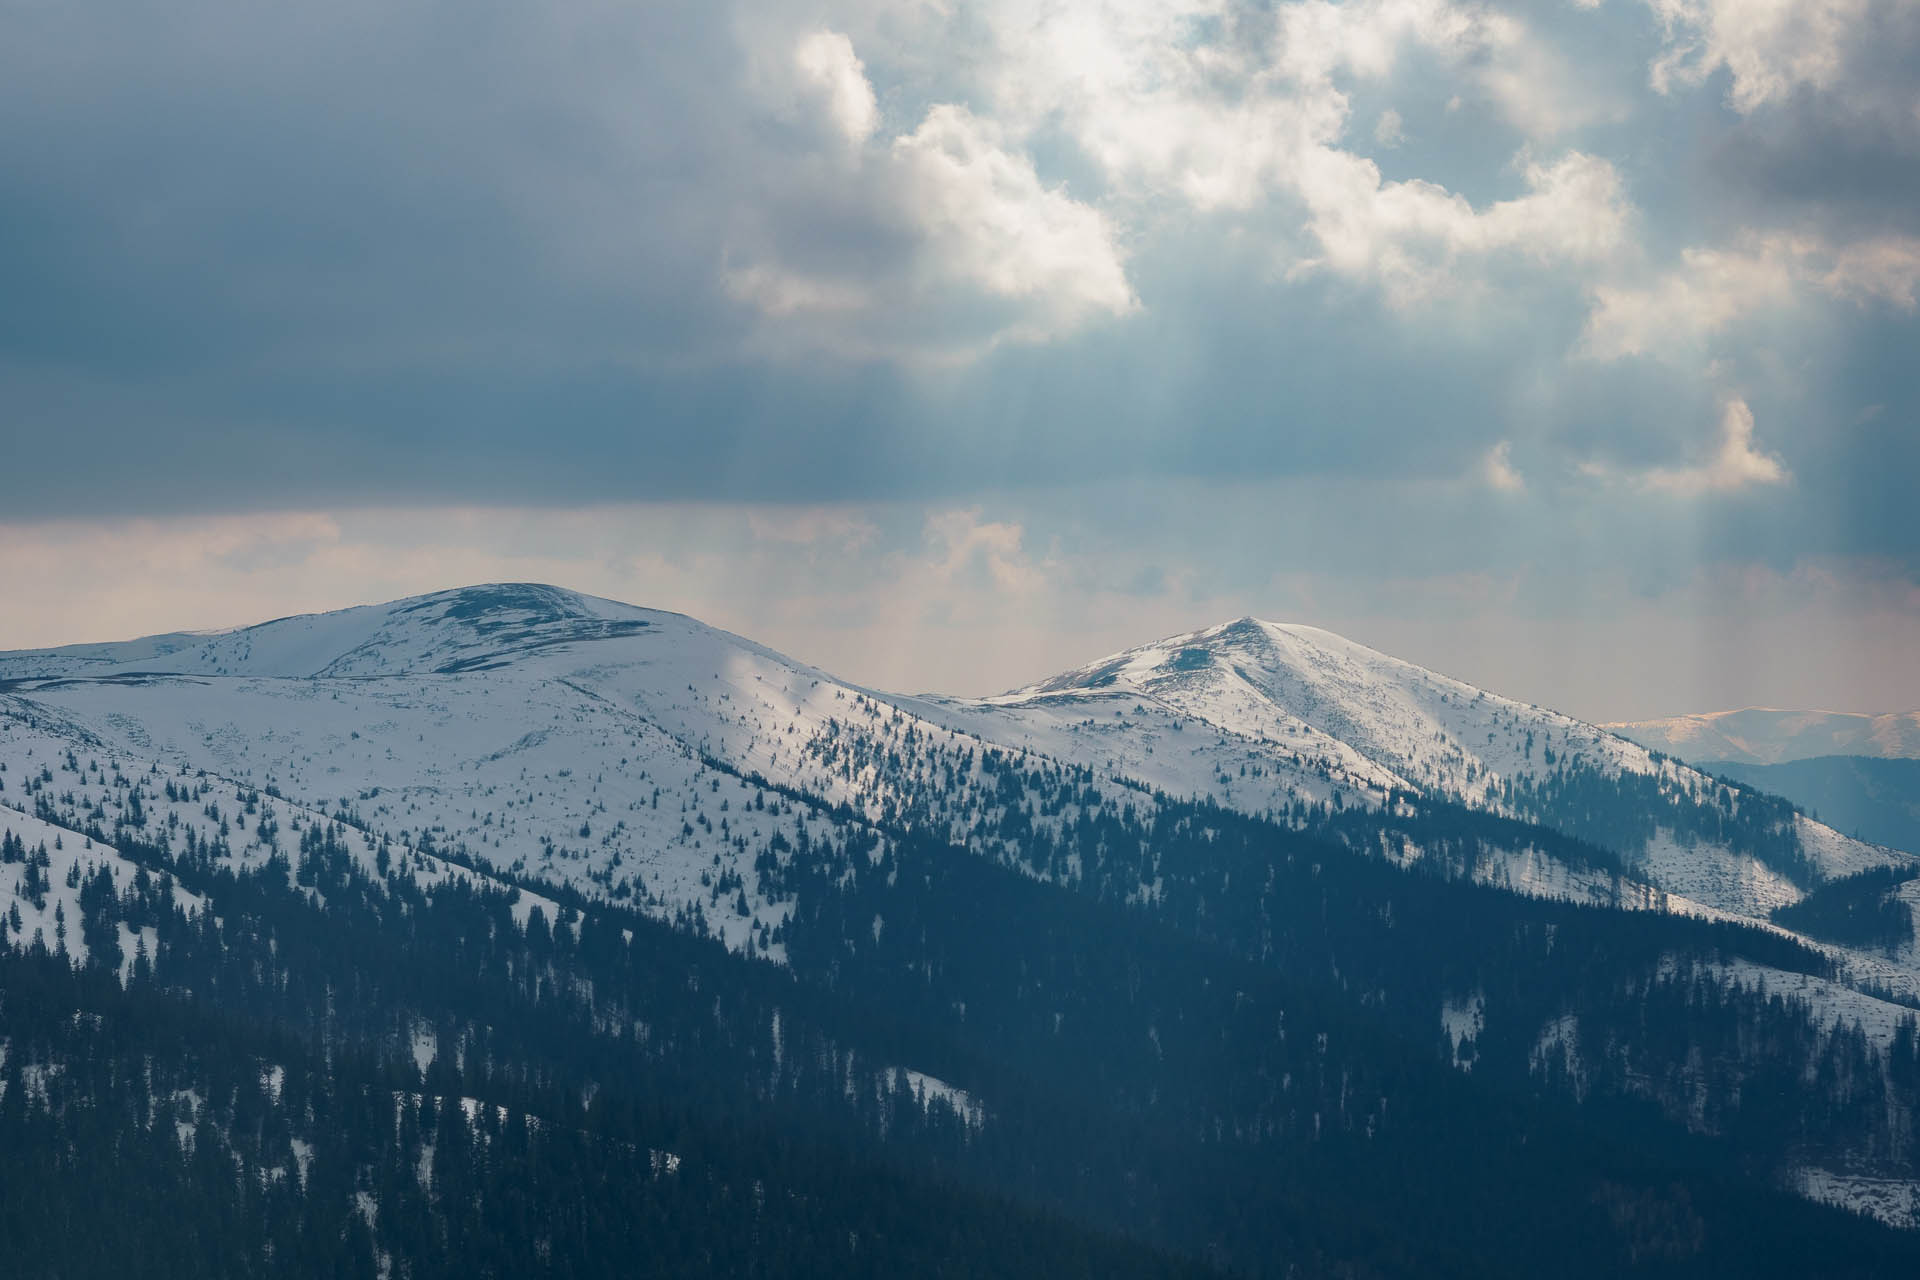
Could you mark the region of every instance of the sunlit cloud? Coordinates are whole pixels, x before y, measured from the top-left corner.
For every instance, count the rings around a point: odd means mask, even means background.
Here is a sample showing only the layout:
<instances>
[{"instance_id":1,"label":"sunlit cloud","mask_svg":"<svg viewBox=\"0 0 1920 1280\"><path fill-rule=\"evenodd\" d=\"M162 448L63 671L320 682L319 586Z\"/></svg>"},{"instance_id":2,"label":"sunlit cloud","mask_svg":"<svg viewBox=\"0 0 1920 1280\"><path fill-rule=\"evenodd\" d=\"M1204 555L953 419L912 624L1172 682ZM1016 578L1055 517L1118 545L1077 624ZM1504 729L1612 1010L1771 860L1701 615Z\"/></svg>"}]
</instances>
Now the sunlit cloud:
<instances>
[{"instance_id":1,"label":"sunlit cloud","mask_svg":"<svg viewBox=\"0 0 1920 1280\"><path fill-rule=\"evenodd\" d=\"M1756 447L1754 415L1744 400L1730 397L1724 404L1714 445L1701 459L1688 465L1624 469L1592 459L1582 464L1583 474L1602 481L1623 481L1646 492L1689 498L1712 494L1728 494L1750 489L1784 485L1792 478L1779 458Z\"/></svg>"},{"instance_id":2,"label":"sunlit cloud","mask_svg":"<svg viewBox=\"0 0 1920 1280\"><path fill-rule=\"evenodd\" d=\"M1513 465L1511 458L1511 442L1503 440L1496 444L1482 459L1481 472L1487 484L1497 491L1505 493L1523 493L1526 487L1524 478Z\"/></svg>"}]
</instances>

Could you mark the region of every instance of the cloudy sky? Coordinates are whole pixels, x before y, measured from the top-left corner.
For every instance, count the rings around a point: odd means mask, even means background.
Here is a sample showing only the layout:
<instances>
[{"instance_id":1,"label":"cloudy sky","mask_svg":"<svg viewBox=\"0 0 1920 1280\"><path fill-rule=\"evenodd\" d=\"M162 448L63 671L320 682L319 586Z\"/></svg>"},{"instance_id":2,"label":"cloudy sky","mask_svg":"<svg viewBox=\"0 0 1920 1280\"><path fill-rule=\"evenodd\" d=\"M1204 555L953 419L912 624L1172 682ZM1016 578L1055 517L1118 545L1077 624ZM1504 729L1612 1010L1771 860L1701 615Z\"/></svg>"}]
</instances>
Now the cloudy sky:
<instances>
[{"instance_id":1,"label":"cloudy sky","mask_svg":"<svg viewBox=\"0 0 1920 1280\"><path fill-rule=\"evenodd\" d=\"M1280 0L697 0L344 0L292 7L225 0L0 0L0 647L239 623L480 580L539 579L693 613L875 685L985 693L1145 639L1246 614L1316 623L1495 688L1603 720L1757 703L1880 711L1920 706L1920 4L1913 0Z\"/></svg>"}]
</instances>

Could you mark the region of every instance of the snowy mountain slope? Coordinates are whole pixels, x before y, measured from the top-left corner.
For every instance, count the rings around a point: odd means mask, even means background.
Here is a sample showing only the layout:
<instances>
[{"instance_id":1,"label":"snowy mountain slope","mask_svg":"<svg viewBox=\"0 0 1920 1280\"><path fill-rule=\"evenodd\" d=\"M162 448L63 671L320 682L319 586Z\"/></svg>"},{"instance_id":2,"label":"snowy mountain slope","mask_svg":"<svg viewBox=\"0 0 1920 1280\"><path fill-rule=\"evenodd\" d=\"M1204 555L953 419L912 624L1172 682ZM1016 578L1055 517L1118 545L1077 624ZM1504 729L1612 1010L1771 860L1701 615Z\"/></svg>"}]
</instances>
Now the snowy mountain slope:
<instances>
[{"instance_id":1,"label":"snowy mountain slope","mask_svg":"<svg viewBox=\"0 0 1920 1280\"><path fill-rule=\"evenodd\" d=\"M1412 790L1405 780L1342 742L1304 724L1270 716L1271 724L1248 723L1253 717L1225 717L1220 721L1193 714L1131 690L1102 687L1033 697L968 700L927 697L895 699L902 706L978 739L1058 759L1081 761L1102 772L1171 796L1209 799L1250 814L1279 813L1298 800L1325 805L1338 796L1343 803L1377 807L1395 790Z\"/></svg>"},{"instance_id":2,"label":"snowy mountain slope","mask_svg":"<svg viewBox=\"0 0 1920 1280\"><path fill-rule=\"evenodd\" d=\"M564 884L617 901L657 901L665 910L716 897L736 876L766 914L714 911L713 926L740 948L779 923L779 911L754 894L752 857L733 841L733 823L756 836L754 854L776 833L824 841L833 829L825 819L790 820L785 807L755 813L758 790L705 764L637 716L608 714L601 701L557 681L490 678L292 679L154 677L134 685L93 681L59 685L60 710L98 739L101 749L157 762L162 773L202 770L248 790L273 790L311 811L343 813L373 836L409 847L459 847L483 864ZM8 700L0 697L0 724L8 724Z\"/></svg>"},{"instance_id":3,"label":"snowy mountain slope","mask_svg":"<svg viewBox=\"0 0 1920 1280\"><path fill-rule=\"evenodd\" d=\"M1195 792L1250 813L1277 806L1239 759L1274 769L1281 789L1303 790L1300 774L1350 803L1375 803L1390 788L1416 792L1557 826L1614 848L1654 884L1717 907L1755 916L1800 894L1792 872L1817 881L1900 859L1902 855L1853 841L1786 809L1757 815L1757 804L1706 776L1588 723L1479 689L1315 628L1244 619L1145 645L997 698L929 704L982 736L1060 754L1075 749L1061 731L1076 725L1125 771L1177 795L1190 793L1159 760L1207 758L1221 766ZM1624 812L1609 821L1607 806Z\"/></svg>"},{"instance_id":4,"label":"snowy mountain slope","mask_svg":"<svg viewBox=\"0 0 1920 1280\"><path fill-rule=\"evenodd\" d=\"M1773 764L1824 756L1845 755L1890 758L1920 758L1920 711L1877 715L1823 711L1797 711L1755 707L1606 725L1608 729L1651 748L1695 762L1723 761L1750 764Z\"/></svg>"},{"instance_id":5,"label":"snowy mountain slope","mask_svg":"<svg viewBox=\"0 0 1920 1280\"><path fill-rule=\"evenodd\" d=\"M1788 874L1723 833L1725 811L1750 803L1707 778L1595 727L1477 689L1312 628L1242 620L1147 645L996 699L900 698L863 689L692 619L530 584L465 589L224 632L0 657L13 693L0 696L0 723L30 722L172 770L184 768L278 794L320 813L347 813L373 836L409 847L460 849L479 862L671 916L691 915L735 946L779 956L778 932L789 908L778 882L797 851L859 842L876 857L892 833L920 831L1051 878L1082 871L1034 861L1031 840L1101 813L1151 812L1157 795L1207 800L1254 816L1286 815L1302 804L1378 808L1396 793L1439 797L1552 824L1574 803L1544 787L1647 785L1683 819L1720 835L1653 825L1611 841L1648 883L1627 897L1664 890L1708 909L1755 917L1803 892ZM1769 831L1823 879L1896 857L1784 812ZM1600 901L1617 888L1522 849L1476 876L1526 892Z\"/></svg>"},{"instance_id":6,"label":"snowy mountain slope","mask_svg":"<svg viewBox=\"0 0 1920 1280\"><path fill-rule=\"evenodd\" d=\"M447 591L388 603L285 618L227 631L171 634L123 642L0 654L0 681L67 676L99 677L159 673L182 675L294 677L403 675L475 669L495 660L550 645L632 633L656 622L678 617L538 584L504 584Z\"/></svg>"},{"instance_id":7,"label":"snowy mountain slope","mask_svg":"<svg viewBox=\"0 0 1920 1280\"><path fill-rule=\"evenodd\" d=\"M856 867L954 864L945 844L1098 894L1168 925L1183 902L1264 904L1257 876L1273 874L1275 827L1249 822L1256 858L1210 880L1158 867L1157 840L1206 864L1205 843L1240 820L1206 805L1340 839L1329 812L1351 819L1349 847L1403 866L1428 865L1527 897L1759 925L1836 962L1828 977L1725 967L1708 975L1729 990L1763 976L1807 1005L1822 1035L1857 1015L1894 1027L1901 1015L1875 993L1920 999L1920 947L1872 952L1816 943L1763 922L1770 907L1800 899L1808 886L1740 842L1753 830L1802 856L1816 880L1896 858L1578 721L1494 695L1313 629L1243 620L1161 641L997 698L897 697L861 688L692 619L538 586L481 587L227 632L0 658L0 822L50 862L0 864L0 914L22 902L19 948L67 923L69 955L83 955L85 878L103 865L117 888L155 846L244 870L285 868L298 888L302 842L325 830L370 877L493 884L516 894L515 919L559 918L559 903L514 883L550 885L706 931L742 953L802 967L822 894L796 868L845 885ZM1511 828L1467 865L1450 862L1445 821L1395 831L1389 820L1456 805L1615 840L1628 865L1581 858L1550 830L1466 814L1480 829ZM892 905L862 910L832 936L849 950L910 934ZM948 1100L971 1125L977 1109L958 1074ZM909 1071L889 1078L929 1097L947 1086ZM1577 1031L1542 1033L1563 1059L1580 1051ZM1920 910L1920 881L1901 900Z\"/></svg>"},{"instance_id":8,"label":"snowy mountain slope","mask_svg":"<svg viewBox=\"0 0 1920 1280\"><path fill-rule=\"evenodd\" d=\"M114 849L32 816L0 806L0 849L12 840L23 858L0 857L0 943L17 947L44 946L49 952L64 949L77 965L86 962L89 952L83 925L86 916L79 884L104 868L117 891L123 890L138 871ZM183 901L182 908L192 912L198 904Z\"/></svg>"},{"instance_id":9,"label":"snowy mountain slope","mask_svg":"<svg viewBox=\"0 0 1920 1280\"><path fill-rule=\"evenodd\" d=\"M61 884L74 867L106 866L120 887L136 869L106 837L113 835L179 856L193 855L235 872L257 871L279 858L285 862L290 883L296 878L303 834L325 828L352 862L368 874L405 876L427 892L447 881L482 884L516 895L515 912L523 919L537 905L552 919L559 907L549 898L498 881L420 849L386 840L357 825L344 810L331 814L292 802L246 783L123 753L64 719L50 718L0 696L0 832L12 832L33 849L47 845ZM202 903L178 886L173 890L182 910L195 914ZM44 910L51 913L54 899L73 898L74 885L54 888ZM0 882L18 899L22 887L0 870ZM78 900L65 902L76 931L80 917L71 913ZM55 942L49 929L44 940L51 950ZM77 962L86 954L70 945ZM8 896L0 891L0 913Z\"/></svg>"},{"instance_id":10,"label":"snowy mountain slope","mask_svg":"<svg viewBox=\"0 0 1920 1280\"><path fill-rule=\"evenodd\" d=\"M1340 750L1403 786L1455 795L1469 803L1487 803L1499 778L1540 771L1555 759L1579 754L1615 770L1653 771L1648 754L1591 725L1494 695L1322 630L1244 619L1142 646L993 701L1011 707L1102 689L1154 699L1169 708L1247 736L1299 742L1308 750Z\"/></svg>"},{"instance_id":11,"label":"snowy mountain slope","mask_svg":"<svg viewBox=\"0 0 1920 1280\"><path fill-rule=\"evenodd\" d=\"M1920 759L1826 756L1768 765L1716 761L1700 766L1718 776L1789 799L1830 826L1870 842L1910 852L1920 852Z\"/></svg>"},{"instance_id":12,"label":"snowy mountain slope","mask_svg":"<svg viewBox=\"0 0 1920 1280\"><path fill-rule=\"evenodd\" d=\"M906 716L875 698L755 645L689 620L545 588L513 587L452 592L332 615L289 619L218 636L155 660L152 645L132 644L117 665L96 656L86 675L18 679L0 701L0 724L23 725L176 769L203 771L352 821L400 845L458 849L482 863L677 918L689 913L736 948L780 956L775 935L789 907L762 879L801 850L844 847L850 838L884 847L877 825L934 825L961 843L981 815L1016 803L983 756L1019 756ZM36 660L15 655L16 672Z\"/></svg>"},{"instance_id":13,"label":"snowy mountain slope","mask_svg":"<svg viewBox=\"0 0 1920 1280\"><path fill-rule=\"evenodd\" d=\"M799 849L840 846L857 833L878 854L889 830L920 830L1047 876L1079 873L1034 863L1031 839L1101 810L1154 805L1145 789L1212 798L1259 813L1345 796L1377 804L1394 781L1336 742L1315 741L1317 755L1193 722L1152 725L1140 714L1013 734L1002 716L868 693L695 621L536 588L473 589L322 617L289 619L215 637L163 660L179 674L155 673L149 649L88 676L19 681L15 696L122 751L272 789L324 812L346 811L387 840L459 849L484 863L674 917L689 912L733 945L781 955L776 934L790 906L768 878ZM608 618L637 624L611 635L597 625ZM1536 871L1520 873L1529 888L1548 884Z\"/></svg>"},{"instance_id":14,"label":"snowy mountain slope","mask_svg":"<svg viewBox=\"0 0 1920 1280\"><path fill-rule=\"evenodd\" d=\"M106 671L156 662L179 652L203 645L212 633L179 632L163 634L130 641L64 646L58 648L0 653L0 684L21 678L45 678Z\"/></svg>"},{"instance_id":15,"label":"snowy mountain slope","mask_svg":"<svg viewBox=\"0 0 1920 1280\"><path fill-rule=\"evenodd\" d=\"M887 830L922 830L990 856L1022 861L1025 847L987 833L1013 813L1022 831L1055 830L1095 809L1151 805L1143 786L1206 794L1223 771L1211 760L1137 777L1069 751L1039 753L918 714L911 700L888 700L692 620L535 586L472 589L223 633L156 659L153 646L133 643L116 664L96 654L84 676L16 677L12 701L123 751L265 787L328 812L345 810L387 839L461 849L481 861L671 915L691 911L732 944L780 954L775 935L786 909L763 875L801 849L843 843L856 831L879 852ZM1303 775L1269 786L1262 808L1329 794ZM34 655L11 655L11 671L35 669ZM1136 728L1120 736L1131 752L1142 739Z\"/></svg>"}]
</instances>

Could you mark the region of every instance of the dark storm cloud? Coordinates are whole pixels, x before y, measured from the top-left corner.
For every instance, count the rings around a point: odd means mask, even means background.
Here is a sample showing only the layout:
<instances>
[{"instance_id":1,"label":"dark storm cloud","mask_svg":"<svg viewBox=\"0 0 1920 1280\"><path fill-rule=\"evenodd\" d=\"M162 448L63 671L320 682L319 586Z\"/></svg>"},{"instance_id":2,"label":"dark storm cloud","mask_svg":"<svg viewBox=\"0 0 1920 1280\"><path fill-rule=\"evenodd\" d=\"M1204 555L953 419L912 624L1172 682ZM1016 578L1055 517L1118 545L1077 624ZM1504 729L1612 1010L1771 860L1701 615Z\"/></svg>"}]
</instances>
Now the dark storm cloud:
<instances>
[{"instance_id":1,"label":"dark storm cloud","mask_svg":"<svg viewBox=\"0 0 1920 1280\"><path fill-rule=\"evenodd\" d=\"M1342 76L1343 148L1379 156L1380 172L1303 193L1293 173L1261 178L1286 196L1207 206L1173 178L1133 186L1052 108L1024 143L969 77L994 49L963 15L950 48L863 41L794 82L793 41L811 30L880 31L898 15L766 12L701 4L333 5L286 11L193 0L181 4L7 5L0 49L0 504L7 518L476 501L554 506L664 497L792 502L935 499L1081 483L1313 475L1379 487L1351 513L1369 533L1327 545L1363 565L1507 566L1544 546L1604 545L1656 575L1677 541L1782 560L1812 549L1920 558L1896 478L1914 457L1911 312L1812 291L1773 318L1741 316L1691 350L1600 361L1578 353L1594 284L1607 271L1638 282L1746 228L1797 227L1828 236L1917 232L1911 8L1875 10L1889 26L1840 93L1807 91L1742 116L1724 106L1724 76L1659 97L1644 87L1659 29L1640 8L1525 10L1534 43L1424 44L1386 77ZM1526 169L1579 149L1613 164L1630 211L1622 246L1570 259L1550 239L1581 210L1553 208L1508 243L1487 211L1524 193ZM1751 400L1761 448L1781 458L1793 483L1690 510L1633 486L1633 473L1689 465L1712 449L1722 401ZM999 265L989 242L959 286L940 275L948 230L991 199L984 222L1031 220L1063 275L969 290ZM784 271L770 288L829 296L790 314L748 296L745 267ZM1307 231L1310 215L1364 243L1349 269ZM1502 445L1523 494L1489 493L1484 460ZM912 144L937 102L960 104L944 142ZM871 146L859 135L859 86L871 80L879 125ZM1101 284L1106 252L1123 264L1135 307ZM1216 119L1201 112L1182 146L1217 140ZM1579 469L1595 459L1625 478L1608 488ZM1393 293L1408 260L1421 288ZM1080 309L1047 310L1049 288Z\"/></svg>"},{"instance_id":2,"label":"dark storm cloud","mask_svg":"<svg viewBox=\"0 0 1920 1280\"><path fill-rule=\"evenodd\" d=\"M6 393L15 425L0 495L16 515L55 515L93 501L153 510L255 509L351 495L357 501L489 499L544 504L695 495L785 501L925 497L1125 476L1357 471L1383 478L1460 470L1499 430L1478 408L1501 396L1502 362L1382 330L1370 307L1344 317L1330 304L1312 325L1173 314L1154 318L1147 335L1171 328L1163 343L1113 335L1082 340L1070 351L1006 350L966 374L915 378L883 365L817 372L734 362L647 370L616 362L543 368L454 363L426 370L371 367L127 375L116 388L68 377L12 377ZM1351 363L1359 352L1395 363L1395 379L1354 378Z\"/></svg>"},{"instance_id":3,"label":"dark storm cloud","mask_svg":"<svg viewBox=\"0 0 1920 1280\"><path fill-rule=\"evenodd\" d=\"M1777 114L1743 122L1715 142L1709 154L1710 171L1736 211L1779 225L1812 225L1831 233L1854 236L1893 233L1920 235L1920 133L1910 105L1906 112L1859 110L1802 91ZM1909 66L1920 66L1920 40L1908 52Z\"/></svg>"},{"instance_id":4,"label":"dark storm cloud","mask_svg":"<svg viewBox=\"0 0 1920 1280\"><path fill-rule=\"evenodd\" d=\"M572 47L565 32L485 4L457 14L430 6L327 6L315 16L194 1L178 6L33 7L18 19L0 57L0 209L5 209L4 276L19 288L5 311L7 348L57 365L95 361L108 371L185 370L278 362L427 365L511 338L523 359L548 325L556 348L602 324L627 330L609 341L701 332L713 324L700 270L680 250L711 221L696 207L708 190L723 116L701 107L725 41L712 22L653 5L651 21L600 24L592 34L608 46ZM672 55L648 36L673 36Z\"/></svg>"}]
</instances>

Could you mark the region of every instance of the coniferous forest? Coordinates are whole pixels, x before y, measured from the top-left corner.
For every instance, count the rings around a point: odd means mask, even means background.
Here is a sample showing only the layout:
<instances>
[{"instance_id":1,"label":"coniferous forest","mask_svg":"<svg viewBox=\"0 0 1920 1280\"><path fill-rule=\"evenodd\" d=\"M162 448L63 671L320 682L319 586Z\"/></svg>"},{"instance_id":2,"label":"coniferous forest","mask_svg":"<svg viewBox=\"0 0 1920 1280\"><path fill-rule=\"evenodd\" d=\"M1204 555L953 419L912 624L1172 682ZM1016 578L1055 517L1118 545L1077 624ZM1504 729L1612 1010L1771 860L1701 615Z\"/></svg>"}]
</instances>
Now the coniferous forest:
<instances>
[{"instance_id":1,"label":"coniferous forest","mask_svg":"<svg viewBox=\"0 0 1920 1280\"><path fill-rule=\"evenodd\" d=\"M1909 1018L1884 1065L1860 1037L1820 1035L1791 1001L1715 981L1716 969L1745 961L1817 977L1830 962L1795 942L1747 927L1522 898L1442 873L1500 834L1501 821L1447 806L1409 807L1396 828L1436 853L1413 871L1352 854L1359 818L1326 813L1296 829L1193 804L1162 811L1151 831L1071 829L1061 841L1095 870L1076 892L929 840L827 844L785 860L786 967L747 959L690 929L563 893L517 917L515 889L367 874L344 852L339 824L313 823L263 868L235 873L216 848L172 849L109 831L142 871L120 892L104 870L81 882L88 964L70 965L63 937L0 956L8 1055L0 1071L0 1208L11 1261L21 1276L690 1274L735 1275L1892 1275L1920 1262L1920 1240L1787 1195L1770 1174L1792 1149L1836 1142L1909 1164L1920 1050ZM1101 849L1149 849L1165 888L1153 905L1106 895ZM1473 1034L1455 1039L1432 1015L1450 1000L1471 1000ZM1536 1029L1559 1019L1568 1041L1542 1047Z\"/></svg>"}]
</instances>

